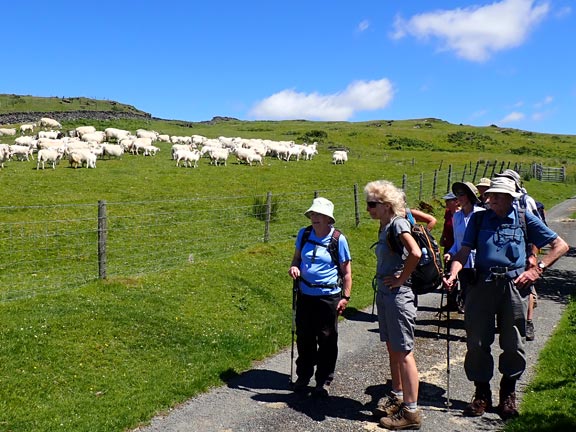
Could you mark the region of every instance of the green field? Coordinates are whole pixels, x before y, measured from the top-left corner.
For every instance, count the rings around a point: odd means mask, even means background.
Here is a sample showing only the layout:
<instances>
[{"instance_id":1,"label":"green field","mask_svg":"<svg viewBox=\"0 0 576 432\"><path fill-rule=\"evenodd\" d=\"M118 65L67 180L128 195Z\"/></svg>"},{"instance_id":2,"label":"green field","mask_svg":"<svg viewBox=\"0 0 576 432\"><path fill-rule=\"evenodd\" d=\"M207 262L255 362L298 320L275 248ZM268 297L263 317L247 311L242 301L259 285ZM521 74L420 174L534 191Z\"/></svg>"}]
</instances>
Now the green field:
<instances>
[{"instance_id":1,"label":"green field","mask_svg":"<svg viewBox=\"0 0 576 432\"><path fill-rule=\"evenodd\" d=\"M100 130L111 126L133 130L144 128L172 135L201 135L319 142L319 153L312 161L282 161L266 157L264 166L241 166L232 157L226 167L213 167L204 158L197 169L177 168L170 158L170 144L159 144L161 151L156 157L126 155L120 160L99 160L95 170L70 168L65 160L56 169L36 170L36 162L8 162L0 173L2 199L0 293L10 292L11 279L22 278L49 280L80 272L82 261L95 254L95 212L98 201L105 200L112 216L111 242L116 242L113 273L106 281L89 276L69 286L49 292L35 291L30 296L5 296L0 305L0 430L122 431L146 422L155 414L208 389L289 344L291 288L286 273L297 228L307 223L303 215L315 192L335 200L338 225L349 237L354 258L354 292L349 314L372 302L370 282L375 263L371 249L377 225L367 217L361 203L359 226L354 219L353 185L360 189L370 180L386 178L400 185L404 174L409 203L416 206L420 199L433 205L440 222L443 214L439 199L451 181L473 178L477 165L482 172L518 164L528 168L532 162L566 167L566 183L544 183L525 177L526 189L549 207L576 194L574 162L576 137L539 134L495 127L477 128L430 119L355 123L293 121L277 122L245 122L234 120L200 123L148 120L90 121L62 122L65 132L79 125L92 124ZM272 237L268 242L262 241L262 223L251 215L255 199L270 193L279 200L279 218L271 224ZM158 258L178 256L196 241L215 251L192 263ZM331 151L336 148L349 149L349 162L335 167L331 162ZM6 265L16 248L22 256ZM29 272L28 262L34 262L40 271ZM13 137L0 137L0 143L13 143ZM134 267L134 255L144 264ZM437 177L436 200L432 182ZM30 105L26 111L40 111Z\"/></svg>"}]
</instances>

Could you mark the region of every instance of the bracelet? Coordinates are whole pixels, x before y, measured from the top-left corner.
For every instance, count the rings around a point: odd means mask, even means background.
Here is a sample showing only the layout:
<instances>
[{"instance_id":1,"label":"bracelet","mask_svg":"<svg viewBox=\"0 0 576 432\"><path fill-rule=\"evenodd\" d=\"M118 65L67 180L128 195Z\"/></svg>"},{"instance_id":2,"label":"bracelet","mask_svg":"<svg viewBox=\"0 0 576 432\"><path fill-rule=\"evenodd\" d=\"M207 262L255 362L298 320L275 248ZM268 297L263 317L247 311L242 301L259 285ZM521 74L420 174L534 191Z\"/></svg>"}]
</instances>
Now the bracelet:
<instances>
[{"instance_id":1,"label":"bracelet","mask_svg":"<svg viewBox=\"0 0 576 432\"><path fill-rule=\"evenodd\" d=\"M342 299L347 300L345 301L350 301L350 296L348 296L342 295Z\"/></svg>"}]
</instances>

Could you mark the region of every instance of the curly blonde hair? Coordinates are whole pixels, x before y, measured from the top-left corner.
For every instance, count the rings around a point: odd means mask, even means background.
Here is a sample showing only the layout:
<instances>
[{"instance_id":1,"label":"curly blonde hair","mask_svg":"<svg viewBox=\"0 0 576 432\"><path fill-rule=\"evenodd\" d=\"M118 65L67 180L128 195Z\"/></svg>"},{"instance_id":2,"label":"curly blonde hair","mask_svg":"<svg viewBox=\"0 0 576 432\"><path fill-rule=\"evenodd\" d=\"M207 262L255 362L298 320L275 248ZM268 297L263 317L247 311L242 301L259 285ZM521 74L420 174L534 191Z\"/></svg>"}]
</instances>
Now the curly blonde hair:
<instances>
[{"instance_id":1,"label":"curly blonde hair","mask_svg":"<svg viewBox=\"0 0 576 432\"><path fill-rule=\"evenodd\" d=\"M406 208L405 195L403 191L395 186L392 182L385 180L371 181L364 187L364 194L367 202L369 201L373 201L390 204L393 212L396 216L403 216Z\"/></svg>"}]
</instances>

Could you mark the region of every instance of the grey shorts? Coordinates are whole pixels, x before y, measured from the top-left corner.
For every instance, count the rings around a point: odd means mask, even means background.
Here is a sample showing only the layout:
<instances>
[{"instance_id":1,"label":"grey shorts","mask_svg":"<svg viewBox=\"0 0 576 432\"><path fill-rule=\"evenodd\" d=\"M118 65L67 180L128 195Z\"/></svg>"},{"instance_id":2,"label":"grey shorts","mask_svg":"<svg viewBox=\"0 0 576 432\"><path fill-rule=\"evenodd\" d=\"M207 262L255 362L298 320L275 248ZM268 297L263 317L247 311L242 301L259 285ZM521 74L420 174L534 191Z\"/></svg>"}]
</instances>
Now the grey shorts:
<instances>
[{"instance_id":1,"label":"grey shorts","mask_svg":"<svg viewBox=\"0 0 576 432\"><path fill-rule=\"evenodd\" d=\"M386 288L378 290L376 301L377 306L380 338L381 342L389 342L393 351L398 352L409 352L413 350L414 346L414 338L416 323L416 307L414 303L415 296L410 287L402 287L397 289L389 290Z\"/></svg>"}]
</instances>

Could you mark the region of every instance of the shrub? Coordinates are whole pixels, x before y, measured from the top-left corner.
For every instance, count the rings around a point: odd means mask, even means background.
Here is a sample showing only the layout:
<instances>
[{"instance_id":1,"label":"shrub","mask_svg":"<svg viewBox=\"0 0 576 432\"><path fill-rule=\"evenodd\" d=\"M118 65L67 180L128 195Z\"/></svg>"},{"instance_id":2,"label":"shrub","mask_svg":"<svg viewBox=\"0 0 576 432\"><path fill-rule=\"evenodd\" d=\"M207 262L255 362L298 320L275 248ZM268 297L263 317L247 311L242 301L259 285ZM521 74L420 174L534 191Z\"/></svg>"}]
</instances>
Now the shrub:
<instances>
[{"instance_id":1,"label":"shrub","mask_svg":"<svg viewBox=\"0 0 576 432\"><path fill-rule=\"evenodd\" d=\"M267 210L267 197L257 196L254 200L252 207L252 216L259 220L264 221L266 220ZM276 220L278 213L279 202L273 197L271 202L270 211L270 221Z\"/></svg>"}]
</instances>

